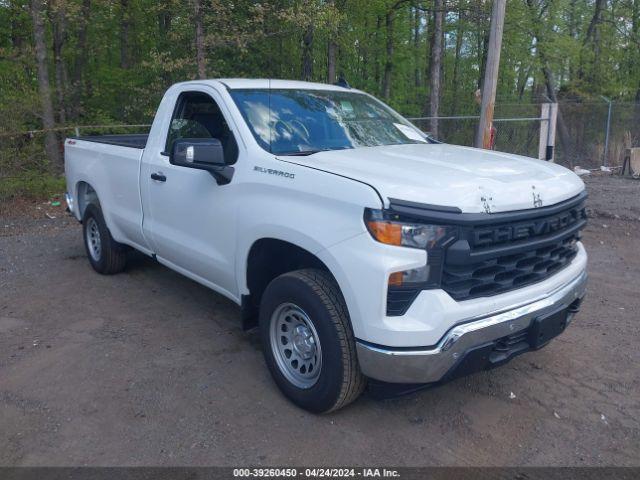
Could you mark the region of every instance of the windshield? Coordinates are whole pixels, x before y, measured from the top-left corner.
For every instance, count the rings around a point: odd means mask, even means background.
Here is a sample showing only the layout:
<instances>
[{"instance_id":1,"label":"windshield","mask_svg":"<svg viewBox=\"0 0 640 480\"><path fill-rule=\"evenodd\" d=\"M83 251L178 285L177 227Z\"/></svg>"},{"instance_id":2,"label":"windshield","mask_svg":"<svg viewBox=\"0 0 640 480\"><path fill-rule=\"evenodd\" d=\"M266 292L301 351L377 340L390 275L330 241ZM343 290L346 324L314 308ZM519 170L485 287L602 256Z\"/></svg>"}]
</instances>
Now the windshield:
<instances>
[{"instance_id":1,"label":"windshield","mask_svg":"<svg viewBox=\"0 0 640 480\"><path fill-rule=\"evenodd\" d=\"M282 155L304 155L321 151L354 148L370 146L429 143L427 137L404 119L380 102L369 96L361 93L325 90L260 89L240 89L229 91L258 143L269 152Z\"/></svg>"}]
</instances>

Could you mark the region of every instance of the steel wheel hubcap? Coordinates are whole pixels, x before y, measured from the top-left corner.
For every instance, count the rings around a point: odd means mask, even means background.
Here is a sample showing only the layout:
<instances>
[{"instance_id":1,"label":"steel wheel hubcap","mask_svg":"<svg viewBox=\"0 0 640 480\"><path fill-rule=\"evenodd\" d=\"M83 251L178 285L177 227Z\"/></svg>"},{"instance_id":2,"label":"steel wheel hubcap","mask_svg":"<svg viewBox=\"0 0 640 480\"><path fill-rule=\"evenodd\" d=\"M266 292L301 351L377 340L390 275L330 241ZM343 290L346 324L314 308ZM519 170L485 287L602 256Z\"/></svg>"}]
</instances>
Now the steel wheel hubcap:
<instances>
[{"instance_id":1,"label":"steel wheel hubcap","mask_svg":"<svg viewBox=\"0 0 640 480\"><path fill-rule=\"evenodd\" d=\"M101 239L99 230L98 225L94 218L90 218L87 220L86 233L86 239L89 252L92 258L96 261L100 261L101 249Z\"/></svg>"},{"instance_id":2,"label":"steel wheel hubcap","mask_svg":"<svg viewBox=\"0 0 640 480\"><path fill-rule=\"evenodd\" d=\"M317 381L321 372L322 358L321 348L318 336L312 321L305 311L293 303L284 303L275 309L271 317L270 330L270 342L273 355L282 374L294 385L304 389L312 387Z\"/></svg>"}]
</instances>

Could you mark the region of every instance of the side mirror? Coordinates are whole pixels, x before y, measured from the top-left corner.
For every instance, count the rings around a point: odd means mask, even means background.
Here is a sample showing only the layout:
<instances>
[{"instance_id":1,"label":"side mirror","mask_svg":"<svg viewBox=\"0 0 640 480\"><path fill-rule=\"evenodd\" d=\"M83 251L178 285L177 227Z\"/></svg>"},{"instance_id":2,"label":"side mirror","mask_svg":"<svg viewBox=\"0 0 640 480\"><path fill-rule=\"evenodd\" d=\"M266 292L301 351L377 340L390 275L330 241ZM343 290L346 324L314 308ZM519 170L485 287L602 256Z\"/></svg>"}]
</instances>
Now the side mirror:
<instances>
[{"instance_id":1,"label":"side mirror","mask_svg":"<svg viewBox=\"0 0 640 480\"><path fill-rule=\"evenodd\" d=\"M211 167L220 167L225 166L224 153L221 142L217 139L181 139L174 142L170 158L171 162L176 165L207 170Z\"/></svg>"},{"instance_id":2,"label":"side mirror","mask_svg":"<svg viewBox=\"0 0 640 480\"><path fill-rule=\"evenodd\" d=\"M216 180L220 184L226 184L230 182L234 171L233 167L229 166L225 163L224 151L220 140L213 138L195 138L193 139L179 139L174 142L170 156L170 163L179 166L204 170L208 171Z\"/></svg>"}]
</instances>

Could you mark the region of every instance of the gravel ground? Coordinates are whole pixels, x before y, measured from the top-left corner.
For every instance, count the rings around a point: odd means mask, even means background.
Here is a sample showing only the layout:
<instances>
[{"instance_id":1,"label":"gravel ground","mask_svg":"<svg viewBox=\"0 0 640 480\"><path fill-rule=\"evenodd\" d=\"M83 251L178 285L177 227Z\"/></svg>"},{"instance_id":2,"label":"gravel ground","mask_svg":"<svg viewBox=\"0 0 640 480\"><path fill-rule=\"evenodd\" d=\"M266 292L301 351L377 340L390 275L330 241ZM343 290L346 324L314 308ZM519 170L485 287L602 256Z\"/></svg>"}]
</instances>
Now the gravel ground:
<instances>
[{"instance_id":1,"label":"gravel ground","mask_svg":"<svg viewBox=\"0 0 640 480\"><path fill-rule=\"evenodd\" d=\"M0 222L0 465L409 465L640 465L640 351L638 347L640 306L640 182L609 177L587 178L592 216L584 238L590 255L590 289L582 311L565 333L542 350L524 355L500 368L394 400L379 401L366 395L349 407L332 415L314 416L294 407L279 394L266 371L255 333L241 331L239 309L224 298L142 256L134 254L125 273L107 278L94 274L85 258L79 226L58 207L24 202L4 206Z\"/></svg>"},{"instance_id":2,"label":"gravel ground","mask_svg":"<svg viewBox=\"0 0 640 480\"><path fill-rule=\"evenodd\" d=\"M633 180L626 177L606 175L589 175L591 176L582 177L588 187L590 197L589 206L591 216L596 217L620 219L634 221L640 221L640 180Z\"/></svg>"}]
</instances>

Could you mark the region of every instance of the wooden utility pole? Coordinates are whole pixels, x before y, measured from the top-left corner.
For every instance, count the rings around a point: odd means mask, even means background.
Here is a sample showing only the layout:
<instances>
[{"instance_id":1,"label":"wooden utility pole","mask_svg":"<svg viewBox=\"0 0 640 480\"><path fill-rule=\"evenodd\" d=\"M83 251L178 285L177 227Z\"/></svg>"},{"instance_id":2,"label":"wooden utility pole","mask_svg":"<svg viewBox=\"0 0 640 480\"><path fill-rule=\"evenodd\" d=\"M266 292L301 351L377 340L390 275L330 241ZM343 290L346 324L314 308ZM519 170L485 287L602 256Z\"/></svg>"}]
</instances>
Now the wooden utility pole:
<instances>
[{"instance_id":1,"label":"wooden utility pole","mask_svg":"<svg viewBox=\"0 0 640 480\"><path fill-rule=\"evenodd\" d=\"M478 148L491 148L491 133L499 69L501 48L506 4L506 0L494 0L492 10L487 60L485 70L484 80L482 88L482 95L480 121L477 132L475 146Z\"/></svg>"},{"instance_id":2,"label":"wooden utility pole","mask_svg":"<svg viewBox=\"0 0 640 480\"><path fill-rule=\"evenodd\" d=\"M442 79L441 76L442 72L443 42L443 28L445 12L445 0L434 0L434 20L433 41L431 49L430 66L430 90L429 99L430 133L434 138L438 138L438 121Z\"/></svg>"}]
</instances>

